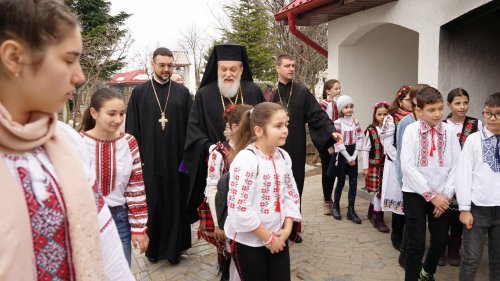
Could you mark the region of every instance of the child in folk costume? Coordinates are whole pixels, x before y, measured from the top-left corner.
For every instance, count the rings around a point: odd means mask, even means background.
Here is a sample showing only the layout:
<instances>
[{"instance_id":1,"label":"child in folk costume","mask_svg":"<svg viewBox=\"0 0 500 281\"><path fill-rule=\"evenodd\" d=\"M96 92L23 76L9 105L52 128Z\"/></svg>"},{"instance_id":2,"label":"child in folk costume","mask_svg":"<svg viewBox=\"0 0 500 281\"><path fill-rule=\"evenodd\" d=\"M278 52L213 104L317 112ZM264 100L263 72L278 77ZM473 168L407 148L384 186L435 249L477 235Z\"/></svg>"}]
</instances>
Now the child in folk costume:
<instances>
[{"instance_id":1,"label":"child in folk costume","mask_svg":"<svg viewBox=\"0 0 500 281\"><path fill-rule=\"evenodd\" d=\"M199 235L204 238L207 242L214 244L217 248L219 270L222 272L222 279L228 279L236 281L240 279L233 262L230 268L226 267L229 263L229 253L225 253L225 238L224 230L219 227L216 211L215 203L215 199L217 192L217 184L222 175L229 170L229 160L231 151L233 151L235 144L232 135L240 125L243 114L253 106L241 104L236 106L232 105L227 108L224 114L224 118L228 125L224 133L228 141L218 143L210 146L209 151L207 179L207 185L205 189L206 202L209 207L213 221L214 229L213 234L204 233L200 226Z\"/></svg>"},{"instance_id":2,"label":"child in folk costume","mask_svg":"<svg viewBox=\"0 0 500 281\"><path fill-rule=\"evenodd\" d=\"M388 112L390 105L387 101L381 101L374 104L373 120L372 124L369 125L365 131L365 139L363 149L363 173L365 176L365 188L370 192L375 193L369 205L368 218L372 224L378 231L386 233L389 232L389 228L384 224L384 212L382 211L381 200L381 191L383 174L384 160L384 152L382 143L380 139L380 133L383 121Z\"/></svg>"},{"instance_id":3,"label":"child in folk costume","mask_svg":"<svg viewBox=\"0 0 500 281\"><path fill-rule=\"evenodd\" d=\"M337 183L334 195L333 219L339 220L343 219L340 212L340 198L345 182L346 176L349 176L348 210L347 214L347 218L356 224L361 224L361 220L357 215L354 209L356 196L357 186L358 167L357 158L358 152L362 150L363 146L363 133L358 121L353 116L354 100L349 96L344 95L339 97L337 101L337 106L340 112L340 117L334 123L336 131L342 135L343 143L335 143L335 156L333 156L328 169L328 176L337 177Z\"/></svg>"},{"instance_id":4,"label":"child in folk costume","mask_svg":"<svg viewBox=\"0 0 500 281\"><path fill-rule=\"evenodd\" d=\"M382 186L382 192L381 196L382 206L382 211L392 211L392 227L391 240L394 248L399 251L400 246L403 236L404 221L403 204L403 199L401 189L397 179L396 168L396 159L397 155L396 146L396 134L397 126L401 119L412 112L412 104L409 94L412 87L404 85L399 89L386 117L384 119L380 135L383 144L385 157Z\"/></svg>"},{"instance_id":5,"label":"child in folk costume","mask_svg":"<svg viewBox=\"0 0 500 281\"><path fill-rule=\"evenodd\" d=\"M264 102L245 112L240 126L234 135L236 144L235 155L230 167L230 177L228 197L228 216L225 223L224 228L227 237L232 240L231 245L232 256L242 280L282 280L287 281L291 279L288 240L292 229L293 221L301 221L299 195L291 168L292 163L288 153L280 148L285 143L288 133L288 123L289 117L283 107L274 103Z\"/></svg>"},{"instance_id":6,"label":"child in folk costume","mask_svg":"<svg viewBox=\"0 0 500 281\"><path fill-rule=\"evenodd\" d=\"M405 273L405 280L434 280L434 275L440 256L446 245L450 220L450 215L448 211L449 202L454 194L454 186L455 166L460 148L459 142L451 127L442 121L444 105L442 96L439 91L431 87L425 87L417 95L417 104L416 113L420 120L407 126L403 138L404 145L401 150L401 166L403 177L403 183L402 187L408 237ZM430 245L422 267L422 260L425 250L426 225L430 232Z\"/></svg>"},{"instance_id":7,"label":"child in folk costume","mask_svg":"<svg viewBox=\"0 0 500 281\"><path fill-rule=\"evenodd\" d=\"M464 246L459 278L462 281L475 280L477 269L482 260L485 241L488 236L489 274L489 280L500 280L500 245L499 241L500 233L500 92L491 95L486 99L482 114L484 119L485 126L479 131L470 135L465 142L457 164L455 189L460 211L460 221L465 225L463 246Z\"/></svg>"},{"instance_id":8,"label":"child in folk costume","mask_svg":"<svg viewBox=\"0 0 500 281\"><path fill-rule=\"evenodd\" d=\"M466 115L469 107L469 94L463 89L457 88L450 91L447 97L447 105L451 112L445 121L447 123L453 128L462 148L468 136L473 133L481 130L482 124L480 120ZM460 266L460 257L459 252L462 242L463 226L459 219L459 215L458 204L454 196L450 204L451 225L450 226L450 234L448 240L448 253L447 262L451 265L456 266ZM439 261L439 265L443 266L446 262L445 252L444 251Z\"/></svg>"},{"instance_id":9,"label":"child in folk costume","mask_svg":"<svg viewBox=\"0 0 500 281\"><path fill-rule=\"evenodd\" d=\"M327 175L327 170L333 154L335 149L331 146L328 150L320 151L319 154L321 159L322 169L322 186L324 198L324 215L332 215L332 210L333 206L332 199L332 195L335 178ZM335 100L335 98L339 96L341 92L340 82L335 79L331 79L324 82L323 93L323 100L320 101L320 106L327 114L332 121L332 122L338 119L339 113Z\"/></svg>"},{"instance_id":10,"label":"child in folk costume","mask_svg":"<svg viewBox=\"0 0 500 281\"><path fill-rule=\"evenodd\" d=\"M83 116L80 131L92 164L91 168L96 171L98 190L102 193L111 212L119 233L125 255L130 267L131 263L131 243L136 247L140 248L141 253L145 252L148 246L149 240L146 233L147 227L148 211L146 201L146 194L143 179L140 154L137 141L133 136L119 131L120 127L124 120L125 110L125 104L123 96L114 90L107 88L101 88L92 95L89 106Z\"/></svg>"},{"instance_id":11,"label":"child in folk costume","mask_svg":"<svg viewBox=\"0 0 500 281\"><path fill-rule=\"evenodd\" d=\"M122 250L117 230L109 210L97 190L94 171L90 169L90 162L81 137L69 126L57 121L57 113L65 104L77 85L86 81L79 62L82 46L79 21L61 1L53 0L34 1L28 0L1 0L0 5L0 173L2 195L0 199L0 211L2 215L0 222L0 280L76 280L80 281L123 280L135 280L128 266Z\"/></svg>"}]
</instances>

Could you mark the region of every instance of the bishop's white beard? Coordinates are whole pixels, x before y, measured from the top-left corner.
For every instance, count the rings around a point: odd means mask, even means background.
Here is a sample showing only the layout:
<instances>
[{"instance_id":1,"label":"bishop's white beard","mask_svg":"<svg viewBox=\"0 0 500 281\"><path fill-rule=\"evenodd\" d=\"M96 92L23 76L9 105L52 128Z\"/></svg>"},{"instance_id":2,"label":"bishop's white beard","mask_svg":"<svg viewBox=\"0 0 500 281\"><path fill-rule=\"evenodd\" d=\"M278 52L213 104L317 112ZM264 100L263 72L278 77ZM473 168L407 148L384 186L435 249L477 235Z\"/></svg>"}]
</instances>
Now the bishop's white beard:
<instances>
[{"instance_id":1,"label":"bishop's white beard","mask_svg":"<svg viewBox=\"0 0 500 281\"><path fill-rule=\"evenodd\" d=\"M237 94L240 87L240 78L235 78L232 84L231 85L227 85L224 83L224 79L219 78L218 81L218 85L220 92L224 97L229 98L233 98Z\"/></svg>"}]
</instances>

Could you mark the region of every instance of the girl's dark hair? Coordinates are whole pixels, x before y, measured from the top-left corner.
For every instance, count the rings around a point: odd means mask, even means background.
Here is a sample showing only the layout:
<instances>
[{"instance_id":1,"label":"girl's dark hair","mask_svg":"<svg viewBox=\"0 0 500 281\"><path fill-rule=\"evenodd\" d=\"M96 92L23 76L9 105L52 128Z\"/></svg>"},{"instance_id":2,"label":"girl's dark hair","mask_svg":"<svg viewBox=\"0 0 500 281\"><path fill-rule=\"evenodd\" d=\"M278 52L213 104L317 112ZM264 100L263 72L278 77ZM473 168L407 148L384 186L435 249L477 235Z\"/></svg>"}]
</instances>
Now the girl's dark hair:
<instances>
[{"instance_id":1,"label":"girl's dark hair","mask_svg":"<svg viewBox=\"0 0 500 281\"><path fill-rule=\"evenodd\" d=\"M447 103L451 105L455 97L459 96L463 96L467 97L468 101L470 98L468 93L465 89L459 88L455 88L448 93L447 98ZM452 116L452 112L450 112L447 116L447 118L451 118Z\"/></svg>"},{"instance_id":2,"label":"girl's dark hair","mask_svg":"<svg viewBox=\"0 0 500 281\"><path fill-rule=\"evenodd\" d=\"M379 103L374 107L372 121L372 125L376 127L380 124L379 123L376 119L376 114L377 110L381 108L385 108L385 109L389 110L390 105L389 105L386 103Z\"/></svg>"},{"instance_id":3,"label":"girl's dark hair","mask_svg":"<svg viewBox=\"0 0 500 281\"><path fill-rule=\"evenodd\" d=\"M417 105L420 109L424 109L425 105L434 104L439 102L443 102L443 98L440 92L436 89L432 87L426 87L419 91L417 97L416 95L417 101Z\"/></svg>"},{"instance_id":4,"label":"girl's dark hair","mask_svg":"<svg viewBox=\"0 0 500 281\"><path fill-rule=\"evenodd\" d=\"M403 85L398 91L394 100L391 104L390 109L389 107L388 113L389 115L393 115L400 107L400 102L409 95L410 91L412 87L407 85Z\"/></svg>"},{"instance_id":5,"label":"girl's dark hair","mask_svg":"<svg viewBox=\"0 0 500 281\"><path fill-rule=\"evenodd\" d=\"M491 107L499 107L500 105L500 92L498 92L491 95L490 95L486 98L484 106Z\"/></svg>"},{"instance_id":6,"label":"girl's dark hair","mask_svg":"<svg viewBox=\"0 0 500 281\"><path fill-rule=\"evenodd\" d=\"M276 103L267 102L263 102L256 105L253 109L247 110L243 114L240 126L233 135L233 140L235 144L234 152L231 156L231 161L237 155L239 151L243 150L247 145L256 140L254 129L255 126L260 126L258 127L264 128L270 120L271 116L276 112L280 110L286 111L284 107Z\"/></svg>"},{"instance_id":7,"label":"girl's dark hair","mask_svg":"<svg viewBox=\"0 0 500 281\"><path fill-rule=\"evenodd\" d=\"M91 96L90 104L84 113L79 131L86 131L90 130L94 128L96 123L94 119L91 115L90 110L92 108L97 111L101 109L105 102L116 98L124 101L124 98L121 94L114 90L109 88L100 88Z\"/></svg>"},{"instance_id":8,"label":"girl's dark hair","mask_svg":"<svg viewBox=\"0 0 500 281\"><path fill-rule=\"evenodd\" d=\"M43 60L47 47L58 43L64 40L79 24L77 16L71 12L64 4L63 1L53 0L0 0L0 44L7 40L15 40L19 41L23 44L32 52L33 60L32 64L36 69ZM0 64L0 71L4 68Z\"/></svg>"},{"instance_id":9,"label":"girl's dark hair","mask_svg":"<svg viewBox=\"0 0 500 281\"><path fill-rule=\"evenodd\" d=\"M234 124L240 124L242 117L245 112L246 111L252 109L252 106L245 104L238 104L240 105L236 105L228 114L227 109L224 115L224 121L227 122L230 128Z\"/></svg>"},{"instance_id":10,"label":"girl's dark hair","mask_svg":"<svg viewBox=\"0 0 500 281\"><path fill-rule=\"evenodd\" d=\"M322 98L325 99L327 98L327 93L326 91L331 89L334 85L334 84L339 83L340 85L340 81L335 79L329 79L331 80L327 80L324 84Z\"/></svg>"}]
</instances>

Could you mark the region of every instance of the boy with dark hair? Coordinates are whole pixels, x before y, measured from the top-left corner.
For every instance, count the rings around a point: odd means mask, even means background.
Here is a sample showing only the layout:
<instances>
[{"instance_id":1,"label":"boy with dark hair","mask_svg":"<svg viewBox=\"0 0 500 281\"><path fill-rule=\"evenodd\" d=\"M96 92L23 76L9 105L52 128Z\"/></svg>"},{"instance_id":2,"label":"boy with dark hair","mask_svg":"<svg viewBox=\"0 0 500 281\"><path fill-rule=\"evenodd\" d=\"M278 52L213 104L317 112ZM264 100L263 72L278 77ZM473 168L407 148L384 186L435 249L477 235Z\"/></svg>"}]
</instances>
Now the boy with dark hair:
<instances>
[{"instance_id":1,"label":"boy with dark hair","mask_svg":"<svg viewBox=\"0 0 500 281\"><path fill-rule=\"evenodd\" d=\"M460 212L460 220L466 227L463 233L463 241L464 247L459 279L464 280L474 280L478 266L481 262L485 239L488 235L489 271L490 280L499 280L500 276L500 92L491 95L487 98L482 112L485 125L481 130L470 135L465 142L462 152L459 157L456 169L456 193Z\"/></svg>"},{"instance_id":2,"label":"boy with dark hair","mask_svg":"<svg viewBox=\"0 0 500 281\"><path fill-rule=\"evenodd\" d=\"M408 237L405 280L409 281L418 280L434 280L433 275L436 270L439 259L446 245L447 233L450 221L447 211L450 200L454 194L454 165L458 157L456 151L460 151L460 145L450 126L442 122L444 106L442 95L436 88L426 87L420 91L417 97L417 104L416 113L421 119L407 126L403 138L403 145L401 151L401 166L403 177L403 183L402 187ZM427 219L429 231L431 235L431 243L422 269L421 264L425 249L426 223Z\"/></svg>"}]
</instances>

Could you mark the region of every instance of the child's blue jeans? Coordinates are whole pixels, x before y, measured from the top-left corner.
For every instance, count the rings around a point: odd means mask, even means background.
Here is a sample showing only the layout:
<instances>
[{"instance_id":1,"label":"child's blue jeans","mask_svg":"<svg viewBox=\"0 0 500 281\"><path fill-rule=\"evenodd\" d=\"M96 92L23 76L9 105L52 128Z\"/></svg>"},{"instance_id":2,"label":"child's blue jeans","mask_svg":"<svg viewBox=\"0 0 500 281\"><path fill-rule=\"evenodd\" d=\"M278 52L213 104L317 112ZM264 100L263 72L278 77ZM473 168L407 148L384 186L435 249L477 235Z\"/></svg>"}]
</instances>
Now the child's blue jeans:
<instances>
[{"instance_id":1,"label":"child's blue jeans","mask_svg":"<svg viewBox=\"0 0 500 281\"><path fill-rule=\"evenodd\" d=\"M124 205L122 206L110 207L111 214L115 223L122 243L125 256L130 267L131 264L131 227L128 218L128 208Z\"/></svg>"}]
</instances>

